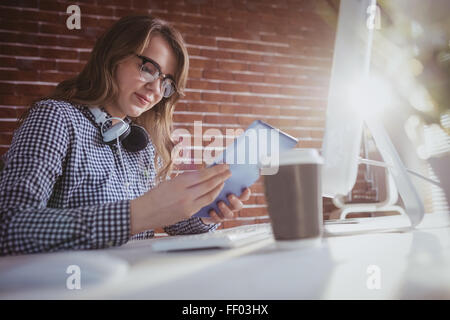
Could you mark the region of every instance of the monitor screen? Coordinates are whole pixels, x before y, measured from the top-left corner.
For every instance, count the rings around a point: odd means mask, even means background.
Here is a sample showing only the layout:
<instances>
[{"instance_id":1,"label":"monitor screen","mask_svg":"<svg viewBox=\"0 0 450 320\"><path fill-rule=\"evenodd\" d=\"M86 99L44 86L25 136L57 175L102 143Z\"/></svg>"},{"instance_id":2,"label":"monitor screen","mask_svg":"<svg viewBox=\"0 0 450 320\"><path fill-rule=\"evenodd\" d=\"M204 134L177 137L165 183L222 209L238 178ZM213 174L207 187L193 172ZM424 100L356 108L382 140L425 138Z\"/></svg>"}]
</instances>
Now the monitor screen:
<instances>
[{"instance_id":1,"label":"monitor screen","mask_svg":"<svg viewBox=\"0 0 450 320\"><path fill-rule=\"evenodd\" d=\"M353 189L357 176L361 143L364 123L371 133L386 166L391 174L398 192L404 203L405 210L413 226L417 225L422 220L424 213L423 203L415 187L409 178L407 171L381 121L374 112L372 116L368 116L375 107L382 104L376 101L374 77L370 73L371 54L374 26L371 20L376 8L376 0L348 0L340 2L339 16L335 43L326 117L326 126L322 149L324 160L322 175L322 185L323 195L327 197L345 196Z\"/></svg>"},{"instance_id":2,"label":"monitor screen","mask_svg":"<svg viewBox=\"0 0 450 320\"><path fill-rule=\"evenodd\" d=\"M340 2L339 16L334 49L333 63L329 88L328 102L326 116L326 126L322 149L325 162L323 168L323 195L327 197L333 197L337 195L347 195L352 189L356 181L363 125L361 113L355 112L355 108L362 107L354 105L356 87L366 75L368 66L370 62L371 30L368 26L368 11L373 4L371 0L349 0Z\"/></svg>"}]
</instances>

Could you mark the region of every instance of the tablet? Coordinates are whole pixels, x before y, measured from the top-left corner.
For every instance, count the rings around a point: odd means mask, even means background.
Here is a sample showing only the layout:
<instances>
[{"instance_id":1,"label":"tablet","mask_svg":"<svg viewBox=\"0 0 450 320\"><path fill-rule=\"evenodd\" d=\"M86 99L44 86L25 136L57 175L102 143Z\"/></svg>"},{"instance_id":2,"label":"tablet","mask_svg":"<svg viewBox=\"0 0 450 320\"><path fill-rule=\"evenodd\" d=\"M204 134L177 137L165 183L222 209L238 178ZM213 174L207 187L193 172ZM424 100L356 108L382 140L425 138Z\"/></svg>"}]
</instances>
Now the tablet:
<instances>
[{"instance_id":1,"label":"tablet","mask_svg":"<svg viewBox=\"0 0 450 320\"><path fill-rule=\"evenodd\" d=\"M244 189L255 183L261 175L275 174L278 170L277 164L278 156L281 152L294 148L298 141L297 139L266 123L260 120L256 120L247 128L243 134L238 137L218 156L214 160L210 166L223 163L229 164L232 176L226 180L223 188L215 200L210 204L204 207L192 216L201 217L209 217L209 211L213 209L220 213L217 204L220 201L224 201L227 205L231 205L226 197L232 193L239 197Z\"/></svg>"}]
</instances>

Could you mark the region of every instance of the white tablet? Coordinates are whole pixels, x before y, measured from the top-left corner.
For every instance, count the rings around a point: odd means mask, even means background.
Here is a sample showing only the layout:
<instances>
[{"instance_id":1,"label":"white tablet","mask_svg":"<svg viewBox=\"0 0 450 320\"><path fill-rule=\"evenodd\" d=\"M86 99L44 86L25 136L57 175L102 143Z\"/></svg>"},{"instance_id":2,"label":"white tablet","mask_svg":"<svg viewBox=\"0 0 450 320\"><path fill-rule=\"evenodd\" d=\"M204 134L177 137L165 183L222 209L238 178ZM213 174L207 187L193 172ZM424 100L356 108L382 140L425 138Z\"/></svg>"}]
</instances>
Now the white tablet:
<instances>
[{"instance_id":1,"label":"white tablet","mask_svg":"<svg viewBox=\"0 0 450 320\"><path fill-rule=\"evenodd\" d=\"M209 211L213 208L216 212L220 212L217 205L218 201L223 201L230 206L227 195L234 194L239 197L245 188L249 187L256 182L261 174L266 175L276 173L278 169L276 163L279 154L284 151L294 148L298 141L297 139L266 123L260 120L256 120L246 129L244 133L235 139L233 143L228 146L225 151L215 158L211 166L222 163L229 164L232 176L226 180L223 188L219 195L211 204L204 207L193 216L200 217L209 217ZM271 163L267 163L267 159L270 159Z\"/></svg>"}]
</instances>

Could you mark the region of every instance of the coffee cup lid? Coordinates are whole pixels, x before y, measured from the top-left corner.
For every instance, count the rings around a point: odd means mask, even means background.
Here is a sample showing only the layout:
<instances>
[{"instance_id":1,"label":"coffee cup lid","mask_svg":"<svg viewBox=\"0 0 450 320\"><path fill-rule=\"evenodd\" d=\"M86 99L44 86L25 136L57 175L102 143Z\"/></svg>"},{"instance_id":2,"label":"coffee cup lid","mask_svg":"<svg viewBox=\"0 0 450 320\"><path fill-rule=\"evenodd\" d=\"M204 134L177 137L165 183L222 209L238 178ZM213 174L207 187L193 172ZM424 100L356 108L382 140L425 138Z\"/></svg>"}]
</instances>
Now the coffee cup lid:
<instances>
[{"instance_id":1,"label":"coffee cup lid","mask_svg":"<svg viewBox=\"0 0 450 320\"><path fill-rule=\"evenodd\" d=\"M276 155L278 157L278 161L273 161L277 159L270 159L270 163L273 165L282 165L305 164L323 164L323 159L320 155L317 149L307 148L295 148L290 150L289 150Z\"/></svg>"}]
</instances>

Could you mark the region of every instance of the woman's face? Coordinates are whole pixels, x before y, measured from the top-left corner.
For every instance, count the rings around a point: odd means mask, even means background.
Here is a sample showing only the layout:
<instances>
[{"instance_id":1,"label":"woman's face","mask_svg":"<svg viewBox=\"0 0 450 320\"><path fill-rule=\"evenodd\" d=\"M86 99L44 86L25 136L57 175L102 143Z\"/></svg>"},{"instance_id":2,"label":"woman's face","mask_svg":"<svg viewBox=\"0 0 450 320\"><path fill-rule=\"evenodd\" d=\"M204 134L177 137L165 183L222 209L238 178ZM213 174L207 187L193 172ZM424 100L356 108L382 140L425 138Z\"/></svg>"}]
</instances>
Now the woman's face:
<instances>
[{"instance_id":1,"label":"woman's face","mask_svg":"<svg viewBox=\"0 0 450 320\"><path fill-rule=\"evenodd\" d=\"M161 79L157 79L152 82L146 82L141 78L140 71L142 60L135 55L126 59L118 64L115 75L115 79L119 89L118 97L113 103L104 107L112 116L123 118L126 116L137 117L157 104L163 97L161 90ZM162 73L174 77L176 69L176 58L172 49L166 40L160 35L157 34L152 36L148 46L141 55L151 59L159 64Z\"/></svg>"}]
</instances>

